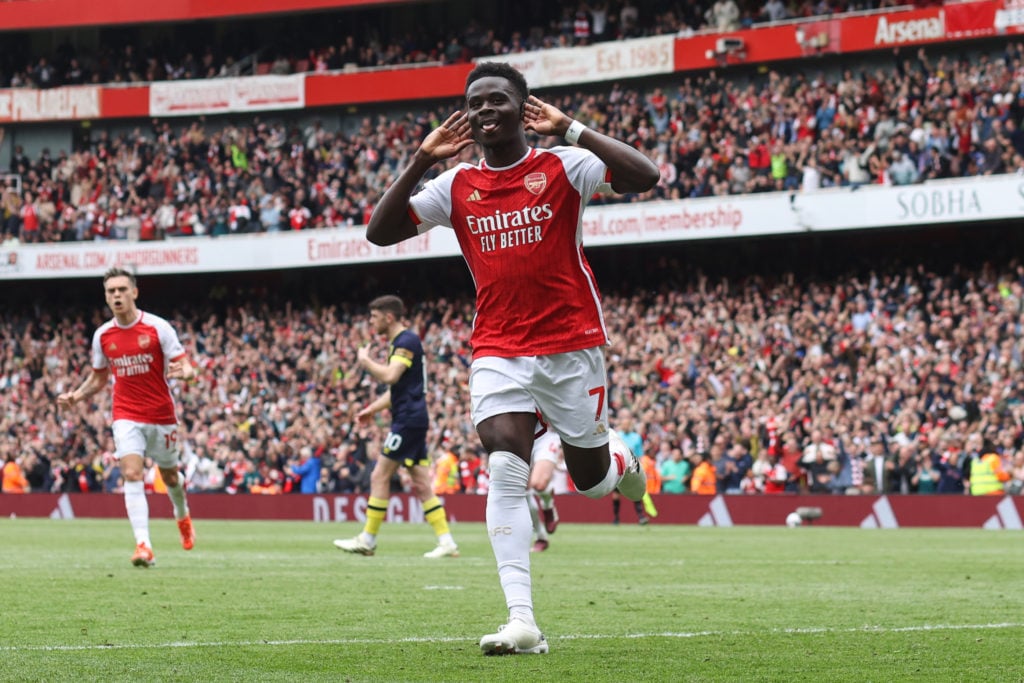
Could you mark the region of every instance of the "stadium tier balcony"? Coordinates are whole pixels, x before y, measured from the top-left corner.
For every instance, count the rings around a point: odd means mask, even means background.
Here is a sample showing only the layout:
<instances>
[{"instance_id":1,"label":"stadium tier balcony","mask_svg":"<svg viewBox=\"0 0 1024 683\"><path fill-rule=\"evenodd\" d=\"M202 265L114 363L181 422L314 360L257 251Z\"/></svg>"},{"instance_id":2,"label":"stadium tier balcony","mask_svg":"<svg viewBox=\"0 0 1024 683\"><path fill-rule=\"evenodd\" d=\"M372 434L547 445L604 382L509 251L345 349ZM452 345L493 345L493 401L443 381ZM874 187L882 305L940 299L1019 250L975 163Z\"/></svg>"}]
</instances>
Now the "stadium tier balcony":
<instances>
[{"instance_id":1,"label":"stadium tier balcony","mask_svg":"<svg viewBox=\"0 0 1024 683\"><path fill-rule=\"evenodd\" d=\"M997 48L986 42L969 55L960 55L943 45L865 56L859 69L844 68L845 62L815 62L817 72L807 75L804 61L764 73L738 71L667 74L603 86L552 86L539 92L580 120L645 150L662 170L662 180L652 194L617 198L630 203L656 199L676 201L782 192L807 196L823 188L898 187L945 179L974 178L1024 172L1021 85L1021 45L1001 40ZM457 104L452 104L330 118L328 126L302 112L246 113L244 120L164 116L130 129L98 126L68 152L44 149L33 159L19 142L32 130L14 125L0 143L13 152L4 199L4 243L97 240L151 240L175 237L301 231L313 228L363 225L378 197L426 133ZM669 49L676 37L638 39L652 50ZM296 81L287 81L280 92L304 101L311 91L300 92ZM558 77L542 67L534 82ZM917 199L906 211L926 214ZM153 99L150 104L174 109L167 101Z\"/></svg>"}]
</instances>

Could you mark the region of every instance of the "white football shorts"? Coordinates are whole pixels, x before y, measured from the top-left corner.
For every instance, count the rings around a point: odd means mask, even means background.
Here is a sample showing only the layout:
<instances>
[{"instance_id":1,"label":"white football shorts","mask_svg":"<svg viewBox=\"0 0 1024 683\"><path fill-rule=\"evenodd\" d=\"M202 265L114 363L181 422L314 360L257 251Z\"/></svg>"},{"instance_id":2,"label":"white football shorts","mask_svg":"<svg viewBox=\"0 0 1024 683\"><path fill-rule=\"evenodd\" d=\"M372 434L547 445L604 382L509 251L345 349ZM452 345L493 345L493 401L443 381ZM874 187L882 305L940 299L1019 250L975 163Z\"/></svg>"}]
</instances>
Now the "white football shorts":
<instances>
[{"instance_id":1,"label":"white football shorts","mask_svg":"<svg viewBox=\"0 0 1024 683\"><path fill-rule=\"evenodd\" d=\"M559 457L561 448L561 444L558 434L549 429L535 439L532 454L532 463L536 464L543 461L549 462L557 466L559 463Z\"/></svg>"},{"instance_id":2,"label":"white football shorts","mask_svg":"<svg viewBox=\"0 0 1024 683\"><path fill-rule=\"evenodd\" d=\"M550 430L559 435L564 442L582 448L593 448L608 443L607 404L607 380L602 347L595 347L561 354L507 358L484 357L473 360L470 376L471 409L474 425L479 425L484 420L499 414L540 411Z\"/></svg>"},{"instance_id":3,"label":"white football shorts","mask_svg":"<svg viewBox=\"0 0 1024 683\"><path fill-rule=\"evenodd\" d=\"M135 454L151 457L158 467L167 469L176 468L179 462L180 446L178 440L178 424L160 425L141 423L123 419L114 420L112 427L116 450L114 455L119 459L129 454Z\"/></svg>"}]
</instances>

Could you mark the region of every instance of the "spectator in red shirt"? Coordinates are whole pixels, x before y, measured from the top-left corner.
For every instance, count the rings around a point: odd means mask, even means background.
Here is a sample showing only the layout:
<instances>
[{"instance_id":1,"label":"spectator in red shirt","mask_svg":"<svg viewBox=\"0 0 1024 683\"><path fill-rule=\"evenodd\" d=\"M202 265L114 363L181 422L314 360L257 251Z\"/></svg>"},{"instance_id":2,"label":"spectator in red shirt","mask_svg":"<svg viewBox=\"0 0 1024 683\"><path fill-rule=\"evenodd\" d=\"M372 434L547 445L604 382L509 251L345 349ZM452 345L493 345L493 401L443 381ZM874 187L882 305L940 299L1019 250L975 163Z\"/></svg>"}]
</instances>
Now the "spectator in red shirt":
<instances>
[{"instance_id":1,"label":"spectator in red shirt","mask_svg":"<svg viewBox=\"0 0 1024 683\"><path fill-rule=\"evenodd\" d=\"M771 161L768 148L758 136L752 136L749 141L748 164L750 168L755 174L766 175L770 170Z\"/></svg>"},{"instance_id":2,"label":"spectator in red shirt","mask_svg":"<svg viewBox=\"0 0 1024 683\"><path fill-rule=\"evenodd\" d=\"M151 241L157 238L156 224L151 213L147 210L142 216L140 231L139 236L140 241Z\"/></svg>"},{"instance_id":3,"label":"spectator in red shirt","mask_svg":"<svg viewBox=\"0 0 1024 683\"><path fill-rule=\"evenodd\" d=\"M294 230L298 231L306 228L311 218L311 212L304 205L298 204L290 209L288 213L290 227Z\"/></svg>"},{"instance_id":4,"label":"spectator in red shirt","mask_svg":"<svg viewBox=\"0 0 1024 683\"><path fill-rule=\"evenodd\" d=\"M20 239L24 242L38 242L40 234L39 230L40 226L38 208L31 193L27 191L24 195L24 201L20 210L21 224Z\"/></svg>"},{"instance_id":5,"label":"spectator in red shirt","mask_svg":"<svg viewBox=\"0 0 1024 683\"><path fill-rule=\"evenodd\" d=\"M803 453L796 436L793 432L788 432L783 438L781 452L781 456L779 461L788 473L788 477L785 490L793 492L797 492L799 488L799 482L803 474L799 464Z\"/></svg>"}]
</instances>

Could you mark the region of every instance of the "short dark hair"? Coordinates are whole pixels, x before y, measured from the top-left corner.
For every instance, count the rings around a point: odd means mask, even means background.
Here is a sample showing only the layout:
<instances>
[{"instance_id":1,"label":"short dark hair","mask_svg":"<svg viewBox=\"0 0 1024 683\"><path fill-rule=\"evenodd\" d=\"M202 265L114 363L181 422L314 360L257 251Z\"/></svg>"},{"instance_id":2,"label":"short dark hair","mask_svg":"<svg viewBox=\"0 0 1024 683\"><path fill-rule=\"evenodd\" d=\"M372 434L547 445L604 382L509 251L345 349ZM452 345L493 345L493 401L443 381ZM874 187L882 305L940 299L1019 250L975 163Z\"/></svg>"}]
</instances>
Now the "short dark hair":
<instances>
[{"instance_id":1,"label":"short dark hair","mask_svg":"<svg viewBox=\"0 0 1024 683\"><path fill-rule=\"evenodd\" d=\"M105 272L103 278L103 284L105 285L108 280L115 277L127 277L130 281L132 288L137 286L135 274L121 267L112 267Z\"/></svg>"},{"instance_id":2,"label":"short dark hair","mask_svg":"<svg viewBox=\"0 0 1024 683\"><path fill-rule=\"evenodd\" d=\"M372 300L368 306L370 311L378 310L384 313L390 313L394 315L397 320L405 314L405 307L402 299L394 295L382 295Z\"/></svg>"},{"instance_id":3,"label":"short dark hair","mask_svg":"<svg viewBox=\"0 0 1024 683\"><path fill-rule=\"evenodd\" d=\"M500 62L481 62L468 74L465 88L467 92L472 83L480 79L488 77L499 77L508 80L514 87L524 103L529 98L529 88L523 74L508 63Z\"/></svg>"}]
</instances>

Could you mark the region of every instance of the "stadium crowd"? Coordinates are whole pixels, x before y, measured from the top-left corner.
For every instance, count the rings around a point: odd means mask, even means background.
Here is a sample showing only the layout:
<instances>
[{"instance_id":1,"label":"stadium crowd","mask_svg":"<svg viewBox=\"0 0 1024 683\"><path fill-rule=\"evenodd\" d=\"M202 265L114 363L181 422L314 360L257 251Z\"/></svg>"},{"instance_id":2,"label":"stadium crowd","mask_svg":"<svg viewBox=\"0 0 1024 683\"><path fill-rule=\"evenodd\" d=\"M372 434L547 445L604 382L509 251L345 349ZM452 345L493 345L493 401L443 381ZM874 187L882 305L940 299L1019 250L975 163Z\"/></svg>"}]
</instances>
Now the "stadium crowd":
<instances>
[{"instance_id":1,"label":"stadium crowd","mask_svg":"<svg viewBox=\"0 0 1024 683\"><path fill-rule=\"evenodd\" d=\"M971 463L983 453L996 453L1008 492L1024 487L1024 405L1018 381L1024 347L1024 267L1018 264L930 271L924 267L808 280L773 271L720 282L681 279L668 261L660 265L662 287L606 296L613 415L633 415L653 473L665 472L665 491L685 490L696 467L713 467L716 492L961 492ZM1007 43L1002 53L962 57L896 54L888 67L855 72L834 67L812 77L796 68L725 80L715 73L686 76L643 90L612 83L601 91L544 95L580 120L645 150L659 165L663 177L655 191L626 201L922 182L938 178L1024 172L1024 43ZM85 147L29 158L17 146L9 170L21 178L21 194L5 187L0 208L2 244L113 239L142 240L362 225L399 168L447 111L427 108L401 117L369 116L343 130L255 117L241 124L157 121L128 135L98 131ZM350 306L307 305L262 293L243 299L157 311L172 319L202 373L197 383L174 385L184 424L187 475L191 490L263 493L366 491L382 426L359 427L352 417L380 389L355 369L355 348L370 339L366 316ZM117 490L120 483L106 416L108 393L69 415L58 414L53 397L78 381L87 365L90 335L105 315L97 309L87 313L22 313L0 317L0 446L4 492ZM477 451L466 395L472 303L437 297L416 305L412 324L423 335L430 362L431 445L439 464L439 492L486 488L486 462ZM862 8L855 4L769 2L757 11L748 2L656 3L659 10L624 2L577 4L590 18L585 38L559 20L537 35L457 37L429 59L452 61L509 50L693 29L743 21ZM156 79L147 69L161 60L128 51L83 80ZM325 47L307 56L310 69L335 68L349 59ZM209 69L173 66L162 77L209 77ZM359 65L379 65L381 57L353 44ZM575 16L577 2L556 4L560 20ZM411 59L407 43L383 61ZM607 7L605 31L598 31L594 12Z\"/></svg>"},{"instance_id":2,"label":"stadium crowd","mask_svg":"<svg viewBox=\"0 0 1024 683\"><path fill-rule=\"evenodd\" d=\"M637 201L776 191L815 191L821 188L884 184L905 185L933 179L1024 172L1024 43L1007 43L1002 54L932 58L922 49L913 55L897 55L888 67L808 76L799 70L773 71L749 81L722 78L716 74L676 77L675 85L640 90L615 83L602 91L543 95L583 122L643 149L660 167L663 179L652 192L615 199ZM2 243L120 239L139 240L364 224L378 198L421 141L449 112L435 108L398 116L366 115L345 130L329 130L317 120L304 127L256 117L245 123L210 129L197 119L176 128L166 119L118 136L99 130L87 146L67 152L45 150L33 161L17 146L9 168L22 179L20 197L11 178L2 200Z\"/></svg>"},{"instance_id":3,"label":"stadium crowd","mask_svg":"<svg viewBox=\"0 0 1024 683\"><path fill-rule=\"evenodd\" d=\"M766 268L755 275L710 281L667 255L650 260L644 274L661 285L611 293L604 299L609 335L609 404L614 425L631 416L644 445L644 454L657 492L685 492L697 467L714 469L714 491L732 493L963 493L972 462L993 452L1000 492L1020 493L1024 481L1024 389L1019 381L1024 354L1024 267L1019 260L974 268L958 265L934 270L921 265L880 269L865 276L803 277ZM382 389L356 367L356 348L372 340L367 315L355 305L283 301L265 289L230 294L222 287L203 302L167 312L201 374L197 382L173 384L183 424L184 459L190 490L262 493L367 491L369 471L388 423L358 426L353 415ZM120 483L108 427L109 391L68 414L58 413L54 396L81 381L92 332L106 314L92 306L76 313L27 313L4 317L0 331L0 456L5 462L4 491L117 491ZM430 450L438 465L438 492L484 491L487 471L470 421L467 391L472 303L432 295L414 305L409 323L423 336L429 371ZM356 301L354 287L342 300Z\"/></svg>"},{"instance_id":4,"label":"stadium crowd","mask_svg":"<svg viewBox=\"0 0 1024 683\"><path fill-rule=\"evenodd\" d=\"M46 87L108 83L130 83L212 78L260 73L281 74L338 70L352 65L358 68L391 67L423 63L457 63L483 57L654 35L675 35L704 30L729 31L765 22L899 6L894 0L764 0L645 0L562 0L558 2L519 3L495 10L488 29L476 17L466 22L461 31L439 30L415 5L404 9L419 19L415 33L392 25L386 8L369 8L251 20L245 28L214 36L199 29L194 22L175 27L155 41L139 35L116 33L93 49L66 40L51 54L38 54L13 40L0 49L0 87Z\"/></svg>"}]
</instances>

